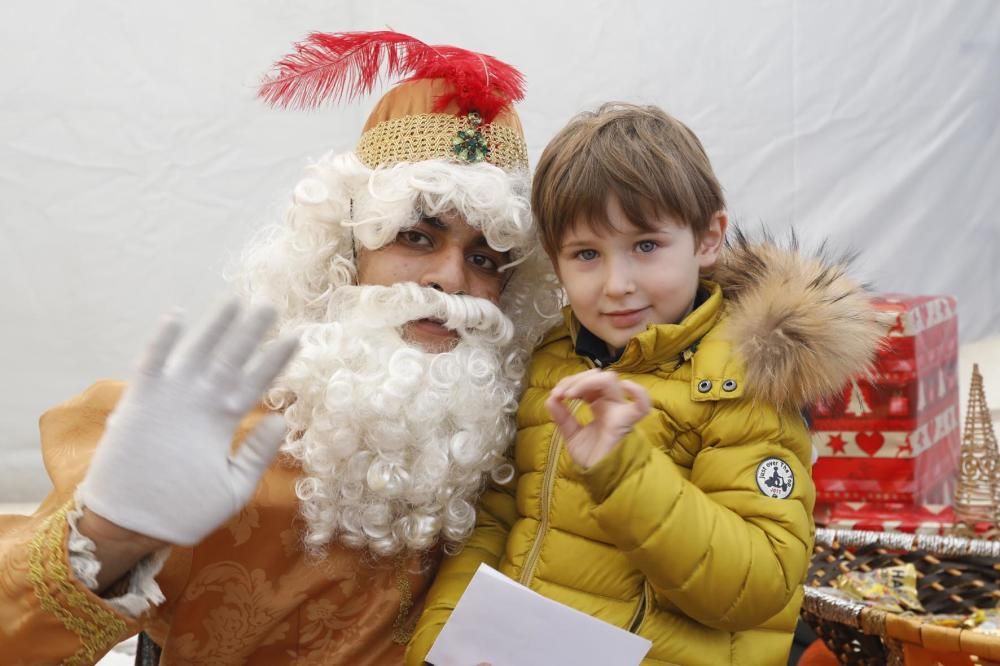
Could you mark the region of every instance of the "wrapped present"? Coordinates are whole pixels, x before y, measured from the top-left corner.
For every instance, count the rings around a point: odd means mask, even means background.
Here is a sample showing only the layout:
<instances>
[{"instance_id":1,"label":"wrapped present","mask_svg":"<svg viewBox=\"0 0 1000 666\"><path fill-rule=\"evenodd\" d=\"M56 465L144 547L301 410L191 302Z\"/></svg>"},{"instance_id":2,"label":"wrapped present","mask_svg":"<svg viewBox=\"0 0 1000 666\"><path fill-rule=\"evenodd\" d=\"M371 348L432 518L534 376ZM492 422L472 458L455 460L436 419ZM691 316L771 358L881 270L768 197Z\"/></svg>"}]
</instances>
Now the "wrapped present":
<instances>
[{"instance_id":1,"label":"wrapped present","mask_svg":"<svg viewBox=\"0 0 1000 666\"><path fill-rule=\"evenodd\" d=\"M813 407L813 444L818 456L813 472L819 502L864 501L927 503L946 501L946 496L933 494L956 475L960 444L957 361L958 357L957 315L956 302L953 297L882 294L873 300L879 309L896 317L870 379L858 378L850 382L838 396Z\"/></svg>"},{"instance_id":2,"label":"wrapped present","mask_svg":"<svg viewBox=\"0 0 1000 666\"><path fill-rule=\"evenodd\" d=\"M960 521L956 516L952 506L945 504L922 504L863 502L837 502L817 505L814 514L817 525L831 529L888 532L902 532L931 535L951 535ZM984 521L967 527L968 533L984 534L990 530L991 525Z\"/></svg>"}]
</instances>

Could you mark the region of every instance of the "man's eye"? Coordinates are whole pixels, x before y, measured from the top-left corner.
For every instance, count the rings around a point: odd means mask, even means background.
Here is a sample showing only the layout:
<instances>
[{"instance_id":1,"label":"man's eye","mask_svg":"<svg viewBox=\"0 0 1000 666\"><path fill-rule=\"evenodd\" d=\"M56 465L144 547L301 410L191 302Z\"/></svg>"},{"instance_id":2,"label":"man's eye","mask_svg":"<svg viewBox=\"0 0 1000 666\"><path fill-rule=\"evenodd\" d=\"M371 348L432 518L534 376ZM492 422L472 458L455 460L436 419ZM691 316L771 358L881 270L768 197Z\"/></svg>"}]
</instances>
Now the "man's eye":
<instances>
[{"instance_id":1,"label":"man's eye","mask_svg":"<svg viewBox=\"0 0 1000 666\"><path fill-rule=\"evenodd\" d=\"M639 251L643 253L647 253L651 252L656 249L659 245L655 242L650 240L644 240L637 243L636 247Z\"/></svg>"},{"instance_id":2,"label":"man's eye","mask_svg":"<svg viewBox=\"0 0 1000 666\"><path fill-rule=\"evenodd\" d=\"M597 257L597 251L590 249L586 249L576 252L576 258L585 261L591 261Z\"/></svg>"},{"instance_id":3,"label":"man's eye","mask_svg":"<svg viewBox=\"0 0 1000 666\"><path fill-rule=\"evenodd\" d=\"M469 257L468 261L472 264L479 268L492 271L496 271L499 267L496 261L486 255L478 254L474 254Z\"/></svg>"},{"instance_id":4,"label":"man's eye","mask_svg":"<svg viewBox=\"0 0 1000 666\"><path fill-rule=\"evenodd\" d=\"M397 236L397 240L400 240L410 245L430 245L430 238L424 233L410 229L401 231Z\"/></svg>"}]
</instances>

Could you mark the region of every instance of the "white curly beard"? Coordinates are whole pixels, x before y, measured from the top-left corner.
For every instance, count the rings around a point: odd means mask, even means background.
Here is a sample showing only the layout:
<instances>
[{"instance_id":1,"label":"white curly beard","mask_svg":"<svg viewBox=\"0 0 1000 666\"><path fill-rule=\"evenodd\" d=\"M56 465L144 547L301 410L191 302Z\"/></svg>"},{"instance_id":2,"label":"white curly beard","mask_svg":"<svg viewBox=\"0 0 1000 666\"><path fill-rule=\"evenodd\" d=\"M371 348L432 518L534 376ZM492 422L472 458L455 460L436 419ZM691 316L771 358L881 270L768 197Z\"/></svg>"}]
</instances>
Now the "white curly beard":
<instances>
[{"instance_id":1,"label":"white curly beard","mask_svg":"<svg viewBox=\"0 0 1000 666\"><path fill-rule=\"evenodd\" d=\"M457 550L475 525L474 503L488 473L502 483L514 473L504 454L512 441L524 356L508 350L514 327L498 307L482 299L448 295L412 284L391 286L346 286L336 289L329 300L328 323L285 322L282 332L296 332L301 336L302 349L268 396L272 407L284 410L291 430L283 450L298 460L305 471L296 488L306 526L305 547L319 557L333 540L383 556L406 550L422 551L443 539L446 550ZM451 352L427 353L404 342L399 331L402 324L424 318L438 319L461 335Z\"/></svg>"}]
</instances>

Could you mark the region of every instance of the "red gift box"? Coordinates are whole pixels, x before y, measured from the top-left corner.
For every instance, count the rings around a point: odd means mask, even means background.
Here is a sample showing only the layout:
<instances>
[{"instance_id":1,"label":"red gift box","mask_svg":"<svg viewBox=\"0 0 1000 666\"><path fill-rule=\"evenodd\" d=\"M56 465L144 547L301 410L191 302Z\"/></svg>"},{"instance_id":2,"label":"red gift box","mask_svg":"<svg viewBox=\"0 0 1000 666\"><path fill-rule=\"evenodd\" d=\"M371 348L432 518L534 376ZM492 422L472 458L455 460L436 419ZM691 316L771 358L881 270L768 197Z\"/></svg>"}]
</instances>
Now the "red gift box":
<instances>
[{"instance_id":1,"label":"red gift box","mask_svg":"<svg viewBox=\"0 0 1000 666\"><path fill-rule=\"evenodd\" d=\"M858 378L846 385L839 396L813 407L813 444L818 455L813 471L819 502L873 501L915 504L950 502L938 489L956 475L961 437L959 422L957 361L958 345L956 300L951 297L884 294L872 299L878 309L896 316L876 363L872 380Z\"/></svg>"},{"instance_id":2,"label":"red gift box","mask_svg":"<svg viewBox=\"0 0 1000 666\"><path fill-rule=\"evenodd\" d=\"M955 515L952 506L945 504L923 504L841 502L833 504L818 504L814 514L817 524L831 529L918 533L933 535L943 535L948 533L960 522ZM976 533L988 532L992 525L988 523L982 522L971 526Z\"/></svg>"}]
</instances>

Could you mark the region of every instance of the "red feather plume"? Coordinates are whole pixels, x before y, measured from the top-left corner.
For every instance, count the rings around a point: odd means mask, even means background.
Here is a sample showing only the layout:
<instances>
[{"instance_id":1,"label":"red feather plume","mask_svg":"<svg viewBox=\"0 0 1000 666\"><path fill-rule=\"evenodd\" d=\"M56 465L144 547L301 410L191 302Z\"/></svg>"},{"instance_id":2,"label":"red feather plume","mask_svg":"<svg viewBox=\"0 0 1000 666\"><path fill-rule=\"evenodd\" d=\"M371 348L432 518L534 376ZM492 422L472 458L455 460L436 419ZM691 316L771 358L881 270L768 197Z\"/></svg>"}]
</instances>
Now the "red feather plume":
<instances>
[{"instance_id":1,"label":"red feather plume","mask_svg":"<svg viewBox=\"0 0 1000 666\"><path fill-rule=\"evenodd\" d=\"M511 104L524 98L524 82L522 74L515 68L490 56L450 46L430 46L410 36L392 31L338 33L311 33L304 41L295 44L295 51L275 63L273 72L265 77L257 94L271 106L313 109L327 101L351 100L372 91L382 70L391 78L408 75L405 81L440 78L453 83L453 91L436 99L434 111L439 112L454 100L461 112L478 111L487 123Z\"/></svg>"}]
</instances>

